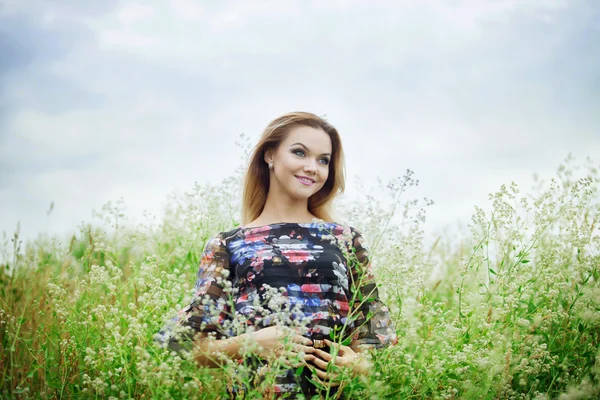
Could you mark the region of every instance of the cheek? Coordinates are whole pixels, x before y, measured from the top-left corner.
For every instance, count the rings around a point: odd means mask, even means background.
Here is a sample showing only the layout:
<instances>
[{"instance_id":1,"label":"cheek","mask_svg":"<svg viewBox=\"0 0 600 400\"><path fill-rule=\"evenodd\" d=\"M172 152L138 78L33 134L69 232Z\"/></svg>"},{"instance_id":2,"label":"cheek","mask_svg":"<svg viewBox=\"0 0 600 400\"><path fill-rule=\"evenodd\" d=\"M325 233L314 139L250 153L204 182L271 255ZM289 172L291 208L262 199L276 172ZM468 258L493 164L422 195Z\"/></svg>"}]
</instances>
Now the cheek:
<instances>
[{"instance_id":1,"label":"cheek","mask_svg":"<svg viewBox=\"0 0 600 400\"><path fill-rule=\"evenodd\" d=\"M303 167L303 163L301 159L298 157L290 156L285 159L284 163L287 170L293 170L300 169Z\"/></svg>"},{"instance_id":2,"label":"cheek","mask_svg":"<svg viewBox=\"0 0 600 400\"><path fill-rule=\"evenodd\" d=\"M328 167L325 167L321 174L322 180L322 184L324 184L328 178L330 172Z\"/></svg>"}]
</instances>

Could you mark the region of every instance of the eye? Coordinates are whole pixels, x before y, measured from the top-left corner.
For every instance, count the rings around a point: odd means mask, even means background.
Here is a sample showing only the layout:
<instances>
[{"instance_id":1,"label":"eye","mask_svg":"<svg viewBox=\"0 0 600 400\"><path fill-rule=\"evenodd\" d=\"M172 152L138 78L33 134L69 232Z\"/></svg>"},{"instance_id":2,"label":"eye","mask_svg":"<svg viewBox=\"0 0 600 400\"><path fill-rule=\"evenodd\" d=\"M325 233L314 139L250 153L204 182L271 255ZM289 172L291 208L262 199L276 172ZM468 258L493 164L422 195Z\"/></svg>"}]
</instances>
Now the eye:
<instances>
[{"instance_id":1,"label":"eye","mask_svg":"<svg viewBox=\"0 0 600 400\"><path fill-rule=\"evenodd\" d=\"M293 152L291 153L295 154L302 153L300 154L304 155L304 151L300 149L296 149L291 151ZM329 165L330 160L327 158L322 158L320 161L325 165Z\"/></svg>"}]
</instances>

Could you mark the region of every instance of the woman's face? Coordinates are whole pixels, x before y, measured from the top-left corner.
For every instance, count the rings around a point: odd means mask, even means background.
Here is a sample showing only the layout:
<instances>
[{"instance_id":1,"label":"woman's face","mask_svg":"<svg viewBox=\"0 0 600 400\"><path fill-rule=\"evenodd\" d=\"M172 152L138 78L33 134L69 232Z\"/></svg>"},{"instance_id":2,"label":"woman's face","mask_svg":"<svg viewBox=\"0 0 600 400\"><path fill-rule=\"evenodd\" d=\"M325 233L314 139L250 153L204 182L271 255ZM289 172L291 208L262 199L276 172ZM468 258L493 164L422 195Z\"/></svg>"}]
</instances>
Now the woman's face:
<instances>
[{"instance_id":1,"label":"woman's face","mask_svg":"<svg viewBox=\"0 0 600 400\"><path fill-rule=\"evenodd\" d=\"M271 189L275 183L278 189L287 192L292 198L307 199L321 189L327 180L329 173L329 165L331 158L332 148L331 139L325 131L306 126L300 126L292 129L273 155L269 153L264 157L266 162L272 161L274 167L272 171Z\"/></svg>"}]
</instances>

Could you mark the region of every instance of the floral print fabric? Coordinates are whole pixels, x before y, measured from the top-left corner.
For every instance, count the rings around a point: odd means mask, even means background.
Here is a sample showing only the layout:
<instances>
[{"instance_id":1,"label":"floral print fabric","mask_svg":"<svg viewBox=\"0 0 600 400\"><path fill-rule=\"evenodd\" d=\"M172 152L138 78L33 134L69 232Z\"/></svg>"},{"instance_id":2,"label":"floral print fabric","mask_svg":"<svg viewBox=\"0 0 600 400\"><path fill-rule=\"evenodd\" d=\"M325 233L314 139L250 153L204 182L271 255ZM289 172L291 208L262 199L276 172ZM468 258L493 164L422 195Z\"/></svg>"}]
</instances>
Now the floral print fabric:
<instances>
[{"instance_id":1,"label":"floral print fabric","mask_svg":"<svg viewBox=\"0 0 600 400\"><path fill-rule=\"evenodd\" d=\"M314 222L310 223L281 223L249 228L238 228L228 232L222 232L211 238L206 243L198 271L194 295L189 305L182 309L174 319L177 325L191 327L194 332L213 333L218 338L236 336L230 322L234 316L257 329L283 322L273 316L285 305L264 302L268 287L277 288L286 302L291 320L301 317L308 329L307 337L315 339L339 337L354 346L365 345L380 348L396 342L396 334L387 308L380 300L372 271L368 246L358 229L334 223ZM173 350L180 350L183 341L175 338L167 327L160 332L159 340L168 344ZM280 378L276 391L287 392L297 389L293 376Z\"/></svg>"}]
</instances>

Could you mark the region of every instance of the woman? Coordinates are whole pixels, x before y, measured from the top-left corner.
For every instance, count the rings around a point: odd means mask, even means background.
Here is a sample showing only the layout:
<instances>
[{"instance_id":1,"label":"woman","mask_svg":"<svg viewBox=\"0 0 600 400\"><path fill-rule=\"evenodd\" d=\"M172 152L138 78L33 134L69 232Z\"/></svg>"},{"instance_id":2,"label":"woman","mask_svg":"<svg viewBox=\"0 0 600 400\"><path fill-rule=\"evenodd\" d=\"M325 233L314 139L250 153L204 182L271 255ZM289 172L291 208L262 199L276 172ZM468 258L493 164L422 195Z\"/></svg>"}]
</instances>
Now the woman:
<instances>
[{"instance_id":1,"label":"woman","mask_svg":"<svg viewBox=\"0 0 600 400\"><path fill-rule=\"evenodd\" d=\"M343 192L345 187L343 150L338 131L322 118L307 112L292 112L275 119L268 125L253 152L245 178L242 214L243 226L214 236L206 244L198 272L195 295L189 306L185 307L174 320L181 326L190 327L194 337L173 335L172 330L162 329L160 339L174 349L191 348L198 365L216 366L223 362L223 358L256 363L258 368L285 356L291 361L287 372L277 376L273 390L281 397L294 397L299 393L309 396L322 393L318 388L326 387L330 395L336 391L340 370L353 374L368 374L370 369L367 348L379 348L396 342L395 331L386 308L380 301L371 269L367 246L358 230L333 222L330 209L336 195ZM274 302L268 299L269 288L277 288L285 301ZM245 357L244 350L249 343L254 343L254 357ZM233 328L240 317L247 329ZM287 309L287 317L281 318L281 308Z\"/></svg>"}]
</instances>

